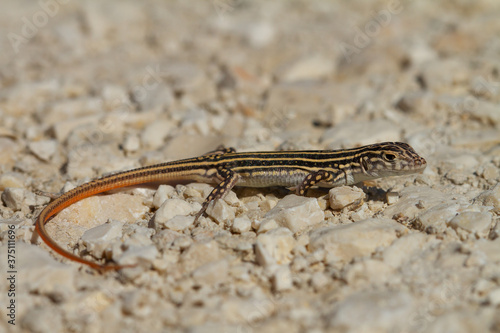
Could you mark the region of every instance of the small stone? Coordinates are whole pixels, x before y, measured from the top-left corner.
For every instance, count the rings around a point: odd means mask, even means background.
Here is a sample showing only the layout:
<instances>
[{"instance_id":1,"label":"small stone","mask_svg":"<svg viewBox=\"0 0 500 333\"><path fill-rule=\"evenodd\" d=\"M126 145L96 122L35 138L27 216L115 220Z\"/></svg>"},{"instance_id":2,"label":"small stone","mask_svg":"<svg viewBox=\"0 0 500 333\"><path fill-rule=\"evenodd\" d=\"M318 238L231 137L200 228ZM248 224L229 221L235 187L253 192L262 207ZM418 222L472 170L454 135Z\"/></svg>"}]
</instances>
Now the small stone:
<instances>
[{"instance_id":1,"label":"small stone","mask_svg":"<svg viewBox=\"0 0 500 333\"><path fill-rule=\"evenodd\" d=\"M232 232L239 234L249 231L251 228L251 221L246 217L237 217L239 218L235 218L231 227Z\"/></svg>"},{"instance_id":2,"label":"small stone","mask_svg":"<svg viewBox=\"0 0 500 333\"><path fill-rule=\"evenodd\" d=\"M424 245L429 241L427 236L422 233L413 233L405 235L400 238L396 239L392 244L383 251L383 256L382 256L384 263L385 263L394 268L398 268L406 262L411 260L412 256L416 253L418 253L423 250Z\"/></svg>"},{"instance_id":3,"label":"small stone","mask_svg":"<svg viewBox=\"0 0 500 333\"><path fill-rule=\"evenodd\" d=\"M383 215L389 218L401 214L411 219L417 217L422 211L422 207L428 209L432 207L448 201L448 197L444 194L428 187L405 187L400 193L400 197L397 203L389 206L383 211Z\"/></svg>"},{"instance_id":4,"label":"small stone","mask_svg":"<svg viewBox=\"0 0 500 333\"><path fill-rule=\"evenodd\" d=\"M207 241L191 243L189 247L182 253L180 260L181 267L187 272L190 272L202 266L216 261L221 259L221 252L218 245L216 241L212 240Z\"/></svg>"},{"instance_id":5,"label":"small stone","mask_svg":"<svg viewBox=\"0 0 500 333\"><path fill-rule=\"evenodd\" d=\"M132 103L129 98L129 94L125 88L121 85L105 84L101 89L100 94L104 103L106 107L113 108L120 105L124 104L128 105Z\"/></svg>"},{"instance_id":6,"label":"small stone","mask_svg":"<svg viewBox=\"0 0 500 333\"><path fill-rule=\"evenodd\" d=\"M474 201L482 204L485 206L492 206L493 208L493 212L498 213L500 213L500 183L495 185L492 189L485 191L475 198Z\"/></svg>"},{"instance_id":7,"label":"small stone","mask_svg":"<svg viewBox=\"0 0 500 333\"><path fill-rule=\"evenodd\" d=\"M461 133L451 137L450 140L450 144L452 147L463 148L476 149L480 147L491 146L498 144L500 140L500 131L497 129L485 129L474 131L462 131ZM477 160L476 163L480 163Z\"/></svg>"},{"instance_id":8,"label":"small stone","mask_svg":"<svg viewBox=\"0 0 500 333\"><path fill-rule=\"evenodd\" d=\"M485 254L481 252L477 251L475 251L470 253L464 264L465 267L481 267L487 264L487 258Z\"/></svg>"},{"instance_id":9,"label":"small stone","mask_svg":"<svg viewBox=\"0 0 500 333\"><path fill-rule=\"evenodd\" d=\"M351 205L357 205L365 199L366 195L361 189L357 187L346 186L337 187L333 188L329 191L329 197L330 207L335 210L341 209Z\"/></svg>"},{"instance_id":10,"label":"small stone","mask_svg":"<svg viewBox=\"0 0 500 333\"><path fill-rule=\"evenodd\" d=\"M153 244L148 246L134 247L130 247L125 251L117 258L112 257L118 264L123 265L131 265L140 264L141 266L145 264L149 265L149 266L154 264L155 260L159 257L159 253L157 248Z\"/></svg>"},{"instance_id":11,"label":"small stone","mask_svg":"<svg viewBox=\"0 0 500 333\"><path fill-rule=\"evenodd\" d=\"M333 74L335 66L332 58L327 58L319 55L316 55L301 59L297 61L284 70L280 76L282 81L287 82L292 82L306 80L318 80L329 76Z\"/></svg>"},{"instance_id":12,"label":"small stone","mask_svg":"<svg viewBox=\"0 0 500 333\"><path fill-rule=\"evenodd\" d=\"M5 205L15 211L21 210L30 206L37 206L47 204L51 199L43 196L38 196L31 192L22 188L6 188L2 193L1 198Z\"/></svg>"},{"instance_id":13,"label":"small stone","mask_svg":"<svg viewBox=\"0 0 500 333\"><path fill-rule=\"evenodd\" d=\"M499 178L500 176L500 172L499 168L494 165L490 164L489 164L482 168L482 169L479 174L485 179L488 180L495 180Z\"/></svg>"},{"instance_id":14,"label":"small stone","mask_svg":"<svg viewBox=\"0 0 500 333\"><path fill-rule=\"evenodd\" d=\"M273 219L281 226L289 228L294 233L299 232L307 228L324 220L324 213L321 209L316 199L293 195L289 195L284 198L272 209L267 213L265 215L262 221L263 224L267 220Z\"/></svg>"},{"instance_id":15,"label":"small stone","mask_svg":"<svg viewBox=\"0 0 500 333\"><path fill-rule=\"evenodd\" d=\"M73 117L69 119L60 120L52 125L52 130L54 133L57 142L64 142L73 131L78 128L90 124L94 124L96 125L99 121L100 117L96 115L89 116Z\"/></svg>"},{"instance_id":16,"label":"small stone","mask_svg":"<svg viewBox=\"0 0 500 333\"><path fill-rule=\"evenodd\" d=\"M152 150L157 149L165 145L165 139L170 132L176 128L172 122L173 121L166 120L158 120L148 125L141 133L141 138L142 146L147 149Z\"/></svg>"},{"instance_id":17,"label":"small stone","mask_svg":"<svg viewBox=\"0 0 500 333\"><path fill-rule=\"evenodd\" d=\"M62 309L53 305L45 305L43 306L39 305L37 306L31 306L23 311L23 316L19 320L15 322L17 326L21 327L23 331L32 332L44 332L62 333L65 331L64 320L64 313Z\"/></svg>"},{"instance_id":18,"label":"small stone","mask_svg":"<svg viewBox=\"0 0 500 333\"><path fill-rule=\"evenodd\" d=\"M474 100L474 107L472 111L471 109L470 115L472 119L476 119L481 121L485 124L500 125L500 112L498 112L499 104L481 100ZM465 110L468 111L470 110Z\"/></svg>"},{"instance_id":19,"label":"small stone","mask_svg":"<svg viewBox=\"0 0 500 333\"><path fill-rule=\"evenodd\" d=\"M320 249L325 249L334 260L349 261L356 257L370 256L378 247L387 247L402 234L406 234L408 231L404 226L390 219L378 218L372 218L362 221L349 224L323 228L311 232L310 239L309 250L314 251Z\"/></svg>"},{"instance_id":20,"label":"small stone","mask_svg":"<svg viewBox=\"0 0 500 333\"><path fill-rule=\"evenodd\" d=\"M17 160L15 157L18 156L19 147L13 139L2 137L0 137L0 166L8 166L12 164Z\"/></svg>"},{"instance_id":21,"label":"small stone","mask_svg":"<svg viewBox=\"0 0 500 333\"><path fill-rule=\"evenodd\" d=\"M216 220L220 224L225 224L229 222L234 220L235 216L235 209L230 206L223 200L217 200L214 205L209 205L207 211L207 215L211 217Z\"/></svg>"},{"instance_id":22,"label":"small stone","mask_svg":"<svg viewBox=\"0 0 500 333\"><path fill-rule=\"evenodd\" d=\"M453 86L454 82L459 82L466 77L468 77L467 70L459 60L450 58L443 60L436 58L430 61L424 66L422 68L421 78L426 86L428 91L433 92L441 92L446 91L447 87Z\"/></svg>"},{"instance_id":23,"label":"small stone","mask_svg":"<svg viewBox=\"0 0 500 333\"><path fill-rule=\"evenodd\" d=\"M57 151L58 143L56 140L39 140L41 141L37 141L29 143L29 148L32 153L39 158L44 161L50 161L56 152Z\"/></svg>"},{"instance_id":24,"label":"small stone","mask_svg":"<svg viewBox=\"0 0 500 333\"><path fill-rule=\"evenodd\" d=\"M274 273L272 277L272 282L274 291L279 292L280 292L292 289L293 285L292 274L289 267L287 266L280 266Z\"/></svg>"},{"instance_id":25,"label":"small stone","mask_svg":"<svg viewBox=\"0 0 500 333\"><path fill-rule=\"evenodd\" d=\"M62 264L54 259L47 251L38 246L31 245L21 242L16 243L17 261L19 264L19 288L28 292L49 296L53 299L60 301L66 300L75 294L75 280L76 266Z\"/></svg>"},{"instance_id":26,"label":"small stone","mask_svg":"<svg viewBox=\"0 0 500 333\"><path fill-rule=\"evenodd\" d=\"M444 232L447 227L447 223L454 217L455 217L462 208L461 205L455 202L448 202L430 208L428 209L418 216L415 222L416 227L423 231L434 233L439 233Z\"/></svg>"},{"instance_id":27,"label":"small stone","mask_svg":"<svg viewBox=\"0 0 500 333\"><path fill-rule=\"evenodd\" d=\"M73 119L87 116L96 115L103 109L103 105L102 100L98 97L84 96L86 97L81 97L68 99L58 100L50 104L49 111L46 115L47 119L45 121L49 124L56 124L60 121L64 121L69 119Z\"/></svg>"},{"instance_id":28,"label":"small stone","mask_svg":"<svg viewBox=\"0 0 500 333\"><path fill-rule=\"evenodd\" d=\"M495 289L496 285L496 283L488 279L483 278L479 278L474 284L473 288L473 292L476 294L481 297L487 296L491 291ZM500 293L498 296L500 297Z\"/></svg>"},{"instance_id":29,"label":"small stone","mask_svg":"<svg viewBox=\"0 0 500 333\"><path fill-rule=\"evenodd\" d=\"M166 223L171 219L177 215L186 216L196 211L195 207L189 203L183 200L173 198L175 199L167 199L160 207L156 212L154 218L155 229L161 228L165 227Z\"/></svg>"},{"instance_id":30,"label":"small stone","mask_svg":"<svg viewBox=\"0 0 500 333\"><path fill-rule=\"evenodd\" d=\"M268 45L274 41L276 34L276 30L275 25L265 21L261 21L259 22L255 22L245 29L246 35L245 36L252 46L256 48L260 48Z\"/></svg>"},{"instance_id":31,"label":"small stone","mask_svg":"<svg viewBox=\"0 0 500 333\"><path fill-rule=\"evenodd\" d=\"M205 109L199 108L193 108L182 114L181 125L184 128L188 131L193 131L204 136L209 135L211 131L210 120L207 113Z\"/></svg>"},{"instance_id":32,"label":"small stone","mask_svg":"<svg viewBox=\"0 0 500 333\"><path fill-rule=\"evenodd\" d=\"M103 258L103 253L110 245L113 241L117 239L122 237L122 231L123 223L119 221L113 220L112 221L85 231L81 238L82 243L86 247L87 251L91 252L94 257L98 258Z\"/></svg>"},{"instance_id":33,"label":"small stone","mask_svg":"<svg viewBox=\"0 0 500 333\"><path fill-rule=\"evenodd\" d=\"M363 203L359 208L355 208L357 209L351 214L351 219L355 222L356 222L369 218L373 216L373 211L370 210L368 205L365 203Z\"/></svg>"},{"instance_id":34,"label":"small stone","mask_svg":"<svg viewBox=\"0 0 500 333\"><path fill-rule=\"evenodd\" d=\"M258 224L257 229L258 227L257 231L259 234L268 232L268 231L279 228L279 224L273 219L267 219L262 222Z\"/></svg>"},{"instance_id":35,"label":"small stone","mask_svg":"<svg viewBox=\"0 0 500 333\"><path fill-rule=\"evenodd\" d=\"M141 144L139 137L136 135L127 135L124 141L123 146L124 151L129 154L137 152L140 148L140 144Z\"/></svg>"},{"instance_id":36,"label":"small stone","mask_svg":"<svg viewBox=\"0 0 500 333\"><path fill-rule=\"evenodd\" d=\"M492 220L492 214L488 212L475 212L471 211L469 212L463 212L456 216L450 221L450 225L455 229L460 228L475 235L476 237L483 238L487 236L489 232L491 226Z\"/></svg>"},{"instance_id":37,"label":"small stone","mask_svg":"<svg viewBox=\"0 0 500 333\"><path fill-rule=\"evenodd\" d=\"M203 102L215 100L216 96L216 86L213 81L209 80L203 68L198 65L191 62L168 62L167 64L163 64L161 68L161 74L169 77L169 81L173 83L169 85L173 89L174 93L184 95L192 105L196 104L197 105Z\"/></svg>"},{"instance_id":38,"label":"small stone","mask_svg":"<svg viewBox=\"0 0 500 333\"><path fill-rule=\"evenodd\" d=\"M468 174L462 171L458 170L452 170L447 173L446 173L445 177L450 180L453 184L457 185L461 185L465 184L468 180Z\"/></svg>"},{"instance_id":39,"label":"small stone","mask_svg":"<svg viewBox=\"0 0 500 333\"><path fill-rule=\"evenodd\" d=\"M432 96L428 93L418 91L416 92L409 92L403 95L400 99L396 104L396 107L402 111L407 113L420 114L424 115L428 110L432 108Z\"/></svg>"},{"instance_id":40,"label":"small stone","mask_svg":"<svg viewBox=\"0 0 500 333\"><path fill-rule=\"evenodd\" d=\"M153 200L153 204L156 209L158 209L168 198L172 198L175 193L176 192L174 187L169 185L160 185L157 190L154 196Z\"/></svg>"},{"instance_id":41,"label":"small stone","mask_svg":"<svg viewBox=\"0 0 500 333\"><path fill-rule=\"evenodd\" d=\"M0 175L0 191L2 191L6 189L7 188L23 188L25 187L24 183L25 179L23 175L23 174L16 172L5 172Z\"/></svg>"},{"instance_id":42,"label":"small stone","mask_svg":"<svg viewBox=\"0 0 500 333\"><path fill-rule=\"evenodd\" d=\"M492 241L481 239L474 242L474 246L475 250L476 250L484 255L489 263L497 264L500 263L500 238L498 238Z\"/></svg>"},{"instance_id":43,"label":"small stone","mask_svg":"<svg viewBox=\"0 0 500 333\"><path fill-rule=\"evenodd\" d=\"M292 258L291 252L294 247L296 243L291 231L286 228L277 228L279 229L274 229L266 233L258 235L256 243L262 245L262 246L270 256L274 258L275 262L279 264L289 264Z\"/></svg>"},{"instance_id":44,"label":"small stone","mask_svg":"<svg viewBox=\"0 0 500 333\"><path fill-rule=\"evenodd\" d=\"M500 287L489 292L487 299L488 299L488 303L493 306L497 306L500 305Z\"/></svg>"},{"instance_id":45,"label":"small stone","mask_svg":"<svg viewBox=\"0 0 500 333\"><path fill-rule=\"evenodd\" d=\"M204 285L215 286L219 285L223 283L228 279L229 265L228 261L224 259L212 262L203 265L199 267L193 271L192 275L195 281L199 284Z\"/></svg>"},{"instance_id":46,"label":"small stone","mask_svg":"<svg viewBox=\"0 0 500 333\"><path fill-rule=\"evenodd\" d=\"M399 197L399 193L391 191L388 191L386 194L386 201L388 205L390 205L394 204L398 201Z\"/></svg>"},{"instance_id":47,"label":"small stone","mask_svg":"<svg viewBox=\"0 0 500 333\"><path fill-rule=\"evenodd\" d=\"M350 285L355 285L364 281L368 281L376 285L381 285L390 281L390 278L394 276L395 272L394 268L390 266L386 263L382 261L378 260L359 260L352 263L346 269L342 271L341 275L341 279Z\"/></svg>"},{"instance_id":48,"label":"small stone","mask_svg":"<svg viewBox=\"0 0 500 333\"><path fill-rule=\"evenodd\" d=\"M14 211L21 210L22 207L24 203L25 195L27 194L25 189L19 188L7 188L2 193L1 198L4 204L8 207L14 210Z\"/></svg>"},{"instance_id":49,"label":"small stone","mask_svg":"<svg viewBox=\"0 0 500 333\"><path fill-rule=\"evenodd\" d=\"M175 99L171 88L163 83L157 81L146 89L136 89L134 96L134 100L140 104L142 110L161 110L171 105L174 100Z\"/></svg>"},{"instance_id":50,"label":"small stone","mask_svg":"<svg viewBox=\"0 0 500 333\"><path fill-rule=\"evenodd\" d=\"M256 261L260 266L267 267L271 266L276 264L276 260L273 258L269 252L261 242L256 242L255 245L255 255Z\"/></svg>"},{"instance_id":51,"label":"small stone","mask_svg":"<svg viewBox=\"0 0 500 333\"><path fill-rule=\"evenodd\" d=\"M237 206L241 205L241 203L238 197L234 191L229 191L222 199L223 201L231 206ZM208 194L207 195L208 197Z\"/></svg>"},{"instance_id":52,"label":"small stone","mask_svg":"<svg viewBox=\"0 0 500 333\"><path fill-rule=\"evenodd\" d=\"M96 175L96 170L98 174L100 174L122 170L128 170L138 165L134 164L138 161L133 160L129 160L118 155L118 152L115 146L109 143L95 144L81 143L81 139L78 139L79 144L74 146L69 152L68 156L67 171L68 175L71 179L94 178ZM95 162L99 160L99 164Z\"/></svg>"},{"instance_id":53,"label":"small stone","mask_svg":"<svg viewBox=\"0 0 500 333\"><path fill-rule=\"evenodd\" d=\"M370 121L359 121L355 122L347 121L340 123L324 132L321 141L328 147L337 148L343 146L351 147L358 145L366 145L374 142L393 141L398 141L400 138L400 133L397 125L390 121L382 119Z\"/></svg>"},{"instance_id":54,"label":"small stone","mask_svg":"<svg viewBox=\"0 0 500 333\"><path fill-rule=\"evenodd\" d=\"M325 273L321 272L317 272L312 275L311 280L311 285L314 289L314 290L318 292L322 290L331 280Z\"/></svg>"},{"instance_id":55,"label":"small stone","mask_svg":"<svg viewBox=\"0 0 500 333\"><path fill-rule=\"evenodd\" d=\"M275 313L277 306L273 300L263 295L257 295L244 298L232 296L227 296L220 306L219 313L217 314L219 318L224 318L229 322L242 324L243 323L253 325L267 319ZM224 332L238 331L238 329L233 330L227 330ZM274 329L267 332L277 332ZM214 332L223 332L225 331L217 330Z\"/></svg>"},{"instance_id":56,"label":"small stone","mask_svg":"<svg viewBox=\"0 0 500 333\"><path fill-rule=\"evenodd\" d=\"M129 315L133 315L140 318L145 318L149 317L154 314L153 309L157 302L159 296L155 293L149 293L140 289L127 292L124 292L121 296L123 301L122 303L122 310L124 314Z\"/></svg>"},{"instance_id":57,"label":"small stone","mask_svg":"<svg viewBox=\"0 0 500 333\"><path fill-rule=\"evenodd\" d=\"M184 230L187 229L194 224L194 222L195 216L176 215L165 223L164 224L165 228L171 230L175 231L179 231L179 232Z\"/></svg>"},{"instance_id":58,"label":"small stone","mask_svg":"<svg viewBox=\"0 0 500 333\"><path fill-rule=\"evenodd\" d=\"M155 232L153 229L146 226L133 223L135 224L130 224L124 225L124 233L126 233L128 237L123 240L121 245L126 248L127 247L141 247L148 246L153 244L152 237Z\"/></svg>"},{"instance_id":59,"label":"small stone","mask_svg":"<svg viewBox=\"0 0 500 333\"><path fill-rule=\"evenodd\" d=\"M334 312L327 316L329 320L329 327L332 329L347 332L384 332L395 331L402 332L407 331L410 326L408 320L417 310L413 297L407 293L402 291L364 291L352 294L336 304Z\"/></svg>"}]
</instances>

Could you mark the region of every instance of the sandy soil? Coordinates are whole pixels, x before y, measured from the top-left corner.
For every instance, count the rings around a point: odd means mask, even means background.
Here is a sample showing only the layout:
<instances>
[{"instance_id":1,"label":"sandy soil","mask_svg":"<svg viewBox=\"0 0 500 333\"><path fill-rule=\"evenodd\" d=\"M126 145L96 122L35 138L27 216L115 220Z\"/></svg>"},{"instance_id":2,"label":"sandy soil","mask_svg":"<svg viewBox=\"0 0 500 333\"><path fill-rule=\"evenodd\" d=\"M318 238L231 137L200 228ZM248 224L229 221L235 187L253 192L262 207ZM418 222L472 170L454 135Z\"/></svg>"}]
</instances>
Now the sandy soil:
<instances>
[{"instance_id":1,"label":"sandy soil","mask_svg":"<svg viewBox=\"0 0 500 333\"><path fill-rule=\"evenodd\" d=\"M500 331L500 184L500 4L496 1L351 1L84 1L3 1L0 13L0 272L0 331L21 332L472 332ZM150 189L139 188L90 198L68 207L47 224L49 231L59 244L90 260L140 264L136 268L102 274L56 255L34 235L34 220L49 198L36 194L38 190L57 193L112 172L203 154L223 144L241 151L345 148L383 141L407 141L429 162L424 174L382 179L355 187L312 192L304 199L280 189L235 189L195 225L190 214L197 211L211 187L205 184L171 185Z\"/></svg>"}]
</instances>

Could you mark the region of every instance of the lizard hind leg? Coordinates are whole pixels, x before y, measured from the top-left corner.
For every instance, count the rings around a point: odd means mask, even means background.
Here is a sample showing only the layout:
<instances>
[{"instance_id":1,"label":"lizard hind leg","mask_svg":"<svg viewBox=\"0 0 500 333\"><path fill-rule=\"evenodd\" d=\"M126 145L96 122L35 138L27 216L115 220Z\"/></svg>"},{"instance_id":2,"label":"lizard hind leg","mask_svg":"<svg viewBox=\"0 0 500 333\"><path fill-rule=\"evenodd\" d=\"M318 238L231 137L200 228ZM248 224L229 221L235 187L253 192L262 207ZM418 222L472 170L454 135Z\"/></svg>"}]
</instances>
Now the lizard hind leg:
<instances>
[{"instance_id":1,"label":"lizard hind leg","mask_svg":"<svg viewBox=\"0 0 500 333\"><path fill-rule=\"evenodd\" d=\"M200 210L195 216L194 224L199 218L204 214L208 207L211 202L215 202L219 199L223 198L236 184L240 177L238 174L230 170L225 169L217 171L223 179L211 192L204 201Z\"/></svg>"}]
</instances>

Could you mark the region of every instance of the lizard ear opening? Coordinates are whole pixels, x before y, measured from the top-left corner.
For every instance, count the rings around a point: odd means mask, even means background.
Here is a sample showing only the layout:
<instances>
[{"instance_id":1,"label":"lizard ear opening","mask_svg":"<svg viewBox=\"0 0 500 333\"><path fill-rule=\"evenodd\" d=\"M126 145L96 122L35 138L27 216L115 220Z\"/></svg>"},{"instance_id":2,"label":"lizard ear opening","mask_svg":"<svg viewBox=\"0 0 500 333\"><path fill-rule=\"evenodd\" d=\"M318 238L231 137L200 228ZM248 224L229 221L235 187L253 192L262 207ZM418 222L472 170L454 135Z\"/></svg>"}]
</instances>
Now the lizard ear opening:
<instances>
[{"instance_id":1,"label":"lizard ear opening","mask_svg":"<svg viewBox=\"0 0 500 333\"><path fill-rule=\"evenodd\" d=\"M367 174L369 173L370 166L367 158L362 158L361 161L361 166L364 173Z\"/></svg>"}]
</instances>

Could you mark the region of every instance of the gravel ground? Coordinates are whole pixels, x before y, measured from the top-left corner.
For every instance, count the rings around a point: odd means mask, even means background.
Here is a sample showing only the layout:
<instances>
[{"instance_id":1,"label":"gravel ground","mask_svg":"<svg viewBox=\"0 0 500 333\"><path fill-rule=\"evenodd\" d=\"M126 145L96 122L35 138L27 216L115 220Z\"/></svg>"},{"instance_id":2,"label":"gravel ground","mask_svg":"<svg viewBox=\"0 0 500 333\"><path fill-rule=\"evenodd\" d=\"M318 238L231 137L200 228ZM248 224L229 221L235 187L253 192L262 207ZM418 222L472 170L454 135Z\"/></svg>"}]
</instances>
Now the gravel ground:
<instances>
[{"instance_id":1,"label":"gravel ground","mask_svg":"<svg viewBox=\"0 0 500 333\"><path fill-rule=\"evenodd\" d=\"M3 2L0 17L0 209L1 331L16 332L389 332L500 332L500 78L500 4L496 1L356 1L253 1L223 0L201 1L84 1L41 0ZM429 162L424 174L379 180L359 185L309 193L309 197L298 197L280 189L237 189L211 208L197 226L189 214L196 211L211 187L205 184L163 185L158 188L140 188L89 198L67 208L46 225L58 243L91 260L141 264L135 268L103 274L55 255L34 234L34 218L49 200L35 190L57 193L111 172L204 154L221 144L241 151L345 148L383 141L408 141Z\"/></svg>"}]
</instances>

